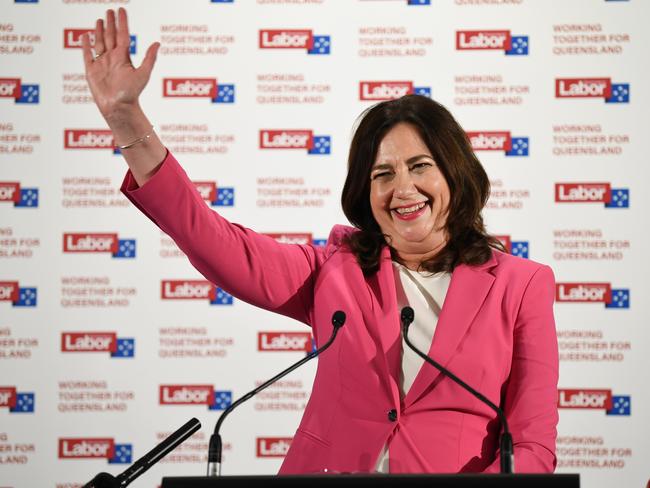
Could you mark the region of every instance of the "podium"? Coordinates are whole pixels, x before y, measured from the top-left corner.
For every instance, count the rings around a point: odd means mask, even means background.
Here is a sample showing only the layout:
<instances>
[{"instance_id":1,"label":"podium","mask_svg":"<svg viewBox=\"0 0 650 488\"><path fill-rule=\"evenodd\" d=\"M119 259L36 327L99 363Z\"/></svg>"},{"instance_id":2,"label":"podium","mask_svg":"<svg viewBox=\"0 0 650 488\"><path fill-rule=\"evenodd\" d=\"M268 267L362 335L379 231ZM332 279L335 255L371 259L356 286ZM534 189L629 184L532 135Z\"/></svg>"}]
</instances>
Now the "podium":
<instances>
[{"instance_id":1,"label":"podium","mask_svg":"<svg viewBox=\"0 0 650 488\"><path fill-rule=\"evenodd\" d=\"M315 488L319 487L354 488L369 486L384 488L392 487L401 488L405 486L412 488L463 488L467 487L478 488L513 488L517 487L536 488L578 488L580 485L579 474L446 474L442 475L422 474L395 475L383 474L320 474L314 475L265 476L180 477L164 477L160 488L281 488Z\"/></svg>"}]
</instances>

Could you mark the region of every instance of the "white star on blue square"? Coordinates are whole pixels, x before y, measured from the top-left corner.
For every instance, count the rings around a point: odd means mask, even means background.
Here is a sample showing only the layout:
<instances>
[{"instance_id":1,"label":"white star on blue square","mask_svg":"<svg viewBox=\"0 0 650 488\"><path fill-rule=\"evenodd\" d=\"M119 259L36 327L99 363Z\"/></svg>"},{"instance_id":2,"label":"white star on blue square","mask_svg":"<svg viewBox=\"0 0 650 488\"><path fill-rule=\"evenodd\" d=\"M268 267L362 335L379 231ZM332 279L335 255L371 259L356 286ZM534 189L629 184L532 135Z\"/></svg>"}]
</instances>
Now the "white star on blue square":
<instances>
[{"instance_id":1,"label":"white star on blue square","mask_svg":"<svg viewBox=\"0 0 650 488\"><path fill-rule=\"evenodd\" d=\"M527 258L529 257L529 241L511 241L511 254L518 257Z\"/></svg>"},{"instance_id":2,"label":"white star on blue square","mask_svg":"<svg viewBox=\"0 0 650 488\"><path fill-rule=\"evenodd\" d=\"M431 5L431 0L408 0L408 2L407 4L411 6L424 5Z\"/></svg>"},{"instance_id":3,"label":"white star on blue square","mask_svg":"<svg viewBox=\"0 0 650 488\"><path fill-rule=\"evenodd\" d=\"M413 88L413 92L414 94L431 98L431 87L428 87L423 86L419 87L415 87Z\"/></svg>"},{"instance_id":4,"label":"white star on blue square","mask_svg":"<svg viewBox=\"0 0 650 488\"><path fill-rule=\"evenodd\" d=\"M12 304L12 306L17 307L36 307L37 303L37 288L33 287L19 287L19 297L17 301Z\"/></svg>"},{"instance_id":5,"label":"white star on blue square","mask_svg":"<svg viewBox=\"0 0 650 488\"><path fill-rule=\"evenodd\" d=\"M630 83L620 83L616 84L611 84L611 96L605 100L607 104L608 103L629 103L630 99Z\"/></svg>"},{"instance_id":6,"label":"white star on blue square","mask_svg":"<svg viewBox=\"0 0 650 488\"><path fill-rule=\"evenodd\" d=\"M39 201L39 190L36 188L20 188L20 200L13 205L16 207L38 207Z\"/></svg>"},{"instance_id":7,"label":"white star on blue square","mask_svg":"<svg viewBox=\"0 0 650 488\"><path fill-rule=\"evenodd\" d=\"M137 40L136 35L130 35L129 49L129 53L131 54L135 54L136 53L137 45Z\"/></svg>"},{"instance_id":8,"label":"white star on blue square","mask_svg":"<svg viewBox=\"0 0 650 488\"><path fill-rule=\"evenodd\" d=\"M630 289L612 289L611 294L611 301L605 304L605 308L630 309Z\"/></svg>"},{"instance_id":9,"label":"white star on blue square","mask_svg":"<svg viewBox=\"0 0 650 488\"><path fill-rule=\"evenodd\" d=\"M16 396L16 407L10 408L10 412L15 413L33 413L35 410L35 394L31 392L28 393L24 392L18 392Z\"/></svg>"},{"instance_id":10,"label":"white star on blue square","mask_svg":"<svg viewBox=\"0 0 650 488\"><path fill-rule=\"evenodd\" d=\"M113 254L114 258L136 258L136 239L118 239L118 248L117 252Z\"/></svg>"},{"instance_id":11,"label":"white star on blue square","mask_svg":"<svg viewBox=\"0 0 650 488\"><path fill-rule=\"evenodd\" d=\"M233 305L233 296L228 293L222 289L216 286L215 299L209 302L212 305Z\"/></svg>"},{"instance_id":12,"label":"white star on blue square","mask_svg":"<svg viewBox=\"0 0 650 488\"><path fill-rule=\"evenodd\" d=\"M130 464L132 461L132 453L133 449L131 444L115 444L114 456L108 460L108 464Z\"/></svg>"},{"instance_id":13,"label":"white star on blue square","mask_svg":"<svg viewBox=\"0 0 650 488\"><path fill-rule=\"evenodd\" d=\"M313 246L320 247L325 247L327 240L326 238L314 238L312 241Z\"/></svg>"},{"instance_id":14,"label":"white star on blue square","mask_svg":"<svg viewBox=\"0 0 650 488\"><path fill-rule=\"evenodd\" d=\"M511 149L505 152L506 156L529 156L529 137L512 137L511 142Z\"/></svg>"},{"instance_id":15,"label":"white star on blue square","mask_svg":"<svg viewBox=\"0 0 650 488\"><path fill-rule=\"evenodd\" d=\"M235 84L219 84L217 89L217 93L216 97L212 99L213 103L235 103Z\"/></svg>"},{"instance_id":16,"label":"white star on blue square","mask_svg":"<svg viewBox=\"0 0 650 488\"><path fill-rule=\"evenodd\" d=\"M116 351L111 353L111 357L118 358L133 358L135 354L135 338L117 338Z\"/></svg>"},{"instance_id":17,"label":"white star on blue square","mask_svg":"<svg viewBox=\"0 0 650 488\"><path fill-rule=\"evenodd\" d=\"M312 48L308 50L308 54L312 54L321 55L330 54L331 40L329 35L314 35L313 38L313 44Z\"/></svg>"},{"instance_id":18,"label":"white star on blue square","mask_svg":"<svg viewBox=\"0 0 650 488\"><path fill-rule=\"evenodd\" d=\"M611 201L604 204L605 208L629 208L630 204L630 200L629 189L624 188L620 188L614 189L614 187L611 191Z\"/></svg>"},{"instance_id":19,"label":"white star on blue square","mask_svg":"<svg viewBox=\"0 0 650 488\"><path fill-rule=\"evenodd\" d=\"M612 395L612 408L606 411L606 415L631 416L631 395Z\"/></svg>"},{"instance_id":20,"label":"white star on blue square","mask_svg":"<svg viewBox=\"0 0 650 488\"><path fill-rule=\"evenodd\" d=\"M234 191L235 191L233 187L224 187L217 189L217 193L215 201L211 202L212 206L234 206L234 197L235 199Z\"/></svg>"},{"instance_id":21,"label":"white star on blue square","mask_svg":"<svg viewBox=\"0 0 650 488\"><path fill-rule=\"evenodd\" d=\"M312 148L308 149L308 154L313 155L325 155L331 153L331 136L323 135L314 135L313 138L313 144Z\"/></svg>"},{"instance_id":22,"label":"white star on blue square","mask_svg":"<svg viewBox=\"0 0 650 488\"><path fill-rule=\"evenodd\" d=\"M506 55L529 55L529 36L511 36L511 49L504 51Z\"/></svg>"},{"instance_id":23,"label":"white star on blue square","mask_svg":"<svg viewBox=\"0 0 650 488\"><path fill-rule=\"evenodd\" d=\"M208 406L209 410L224 410L229 407L232 403L232 391L215 391L214 394L213 403Z\"/></svg>"},{"instance_id":24,"label":"white star on blue square","mask_svg":"<svg viewBox=\"0 0 650 488\"><path fill-rule=\"evenodd\" d=\"M21 94L19 98L15 100L15 103L26 104L38 104L40 101L40 90L39 85L35 84L21 84Z\"/></svg>"}]
</instances>

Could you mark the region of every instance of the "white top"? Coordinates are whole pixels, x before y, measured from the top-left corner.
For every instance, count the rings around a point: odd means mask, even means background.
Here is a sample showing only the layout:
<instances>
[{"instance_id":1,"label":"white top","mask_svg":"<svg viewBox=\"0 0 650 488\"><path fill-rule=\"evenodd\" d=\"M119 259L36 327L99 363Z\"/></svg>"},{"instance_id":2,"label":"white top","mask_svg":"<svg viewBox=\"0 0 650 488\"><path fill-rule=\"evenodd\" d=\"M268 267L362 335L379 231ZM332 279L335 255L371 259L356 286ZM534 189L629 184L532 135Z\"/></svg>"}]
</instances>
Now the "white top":
<instances>
[{"instance_id":1,"label":"white top","mask_svg":"<svg viewBox=\"0 0 650 488\"><path fill-rule=\"evenodd\" d=\"M413 271L400 264L393 261L398 310L408 305L414 310L414 321L409 328L409 339L417 348L427 353L430 349L438 319L449 285L451 277L450 273L438 273L434 274ZM424 360L408 347L402 338L402 353L400 385L400 392L403 398L412 385L422 365ZM388 444L386 444L379 457L375 468L377 472L389 473L389 459Z\"/></svg>"}]
</instances>

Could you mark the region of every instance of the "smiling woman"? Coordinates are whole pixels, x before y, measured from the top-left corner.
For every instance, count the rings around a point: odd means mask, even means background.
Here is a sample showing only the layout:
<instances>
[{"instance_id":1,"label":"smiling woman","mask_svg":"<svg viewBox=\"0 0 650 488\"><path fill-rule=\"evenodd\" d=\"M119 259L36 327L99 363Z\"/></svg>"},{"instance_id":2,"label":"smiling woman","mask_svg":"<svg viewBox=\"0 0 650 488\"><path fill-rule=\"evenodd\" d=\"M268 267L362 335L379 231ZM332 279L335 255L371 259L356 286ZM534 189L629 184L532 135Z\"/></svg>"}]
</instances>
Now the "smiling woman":
<instances>
[{"instance_id":1,"label":"smiling woman","mask_svg":"<svg viewBox=\"0 0 650 488\"><path fill-rule=\"evenodd\" d=\"M342 206L346 216L361 232L349 235L348 242L365 272L376 272L381 248L388 244L395 259L409 268L435 272L451 272L457 264L484 264L491 257L491 248L505 250L500 241L486 233L481 212L489 196L490 187L488 177L473 151L463 129L443 106L426 97L410 95L373 106L363 114L350 148L347 177L342 194Z\"/></svg>"},{"instance_id":2,"label":"smiling woman","mask_svg":"<svg viewBox=\"0 0 650 488\"><path fill-rule=\"evenodd\" d=\"M345 312L348 320L330 349L320 356L310 398L281 468L280 474L374 471L397 473L442 472L498 472L499 422L494 412L404 347L399 318L408 305L415 313L410 340L503 409L514 440L515 463L519 472L553 471L555 465L558 359L553 313L554 281L551 268L501 252L499 242L485 232L481 212L489 194L489 182L463 131L446 109L424 96L409 96L375 105L365 113L353 138L342 200L344 212L354 227L337 225L332 230L325 246L284 243L229 221L209 207L172 153L164 146L139 105L139 96L149 79L159 45L151 44L141 67L133 67L128 52L129 35L126 11L122 9L96 21L94 55L84 35L83 50L87 78L95 101L119 143L129 168L122 187L124 194L176 243L206 280L248 303L310 325L318 348L332 335L332 315Z\"/></svg>"}]
</instances>

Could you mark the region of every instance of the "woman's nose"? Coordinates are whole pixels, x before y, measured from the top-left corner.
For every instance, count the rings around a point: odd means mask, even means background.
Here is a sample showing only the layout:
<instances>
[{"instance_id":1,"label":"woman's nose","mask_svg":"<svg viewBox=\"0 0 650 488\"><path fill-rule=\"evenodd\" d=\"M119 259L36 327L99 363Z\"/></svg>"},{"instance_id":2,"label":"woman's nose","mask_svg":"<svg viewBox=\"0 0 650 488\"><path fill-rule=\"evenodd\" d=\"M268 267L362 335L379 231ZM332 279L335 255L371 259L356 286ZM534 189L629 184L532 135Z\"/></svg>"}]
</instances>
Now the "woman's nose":
<instances>
[{"instance_id":1,"label":"woman's nose","mask_svg":"<svg viewBox=\"0 0 650 488\"><path fill-rule=\"evenodd\" d=\"M409 171L405 172L398 172L394 181L395 182L394 193L396 197L400 198L404 198L418 192L415 186L411 175Z\"/></svg>"}]
</instances>

